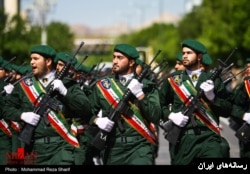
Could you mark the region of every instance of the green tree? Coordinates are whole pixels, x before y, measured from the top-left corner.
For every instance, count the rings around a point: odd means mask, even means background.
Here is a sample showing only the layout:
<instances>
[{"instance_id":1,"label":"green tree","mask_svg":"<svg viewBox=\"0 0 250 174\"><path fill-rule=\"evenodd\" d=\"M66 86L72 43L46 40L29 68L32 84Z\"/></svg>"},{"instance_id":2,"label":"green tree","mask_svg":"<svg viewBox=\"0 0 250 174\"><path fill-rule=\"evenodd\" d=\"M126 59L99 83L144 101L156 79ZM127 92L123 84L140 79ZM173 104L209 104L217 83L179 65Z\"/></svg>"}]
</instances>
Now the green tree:
<instances>
[{"instance_id":1,"label":"green tree","mask_svg":"<svg viewBox=\"0 0 250 174\"><path fill-rule=\"evenodd\" d=\"M189 38L196 39L204 43L206 46L210 55L211 55L214 60L219 58L224 59L228 56L233 49L237 47L238 49L237 54L234 55L231 60L240 66L244 61L246 57L249 57L250 32L249 21L250 14L248 13L250 9L249 5L247 0L236 1L238 0L222 0L218 1L204 0L201 5L194 8L190 13L186 14L183 18L179 23L178 31L182 40Z\"/></svg>"},{"instance_id":2,"label":"green tree","mask_svg":"<svg viewBox=\"0 0 250 174\"><path fill-rule=\"evenodd\" d=\"M27 55L27 51L30 47L29 42L30 34L29 36L29 31L26 26L27 22L28 21L23 20L19 15L14 15L11 19L7 20L6 24L4 28L4 32L2 36L3 40L2 47L2 53L1 53L4 58L9 59L15 56L16 56L15 63L19 63L23 62Z\"/></svg>"},{"instance_id":3,"label":"green tree","mask_svg":"<svg viewBox=\"0 0 250 174\"><path fill-rule=\"evenodd\" d=\"M47 26L48 44L55 48L58 51L73 51L74 45L74 33L70 31L70 29L69 25L63 23L57 22L52 22Z\"/></svg>"},{"instance_id":4,"label":"green tree","mask_svg":"<svg viewBox=\"0 0 250 174\"><path fill-rule=\"evenodd\" d=\"M157 62L159 62L164 58L168 59L168 64L173 65L175 61L175 56L180 50L180 41L177 30L176 26L172 24L156 23L148 27L143 29L136 32L131 33L122 35L121 36L117 38L116 43L120 42L129 43L137 47L152 47L155 54L158 50L162 50L161 54L157 57Z\"/></svg>"}]
</instances>

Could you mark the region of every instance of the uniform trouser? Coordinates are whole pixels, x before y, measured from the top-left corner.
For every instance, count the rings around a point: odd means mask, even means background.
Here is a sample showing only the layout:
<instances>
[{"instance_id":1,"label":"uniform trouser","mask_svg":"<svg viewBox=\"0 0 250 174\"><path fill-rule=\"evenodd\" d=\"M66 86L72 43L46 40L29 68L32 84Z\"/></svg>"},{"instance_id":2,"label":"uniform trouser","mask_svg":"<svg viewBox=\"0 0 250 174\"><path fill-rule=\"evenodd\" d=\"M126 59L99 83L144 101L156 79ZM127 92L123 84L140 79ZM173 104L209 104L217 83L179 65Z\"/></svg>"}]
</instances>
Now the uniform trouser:
<instances>
[{"instance_id":1,"label":"uniform trouser","mask_svg":"<svg viewBox=\"0 0 250 174\"><path fill-rule=\"evenodd\" d=\"M248 143L244 144L243 142L239 141L240 153L240 158L250 158L250 143Z\"/></svg>"},{"instance_id":2,"label":"uniform trouser","mask_svg":"<svg viewBox=\"0 0 250 174\"><path fill-rule=\"evenodd\" d=\"M154 160L155 150L151 143L147 140L141 136L142 137L138 140L134 140L130 141L127 140L118 142L116 141L120 139L116 139L115 145L112 148L105 150L103 160L104 158L104 165L154 165Z\"/></svg>"},{"instance_id":3,"label":"uniform trouser","mask_svg":"<svg viewBox=\"0 0 250 174\"><path fill-rule=\"evenodd\" d=\"M88 150L90 142L90 138L84 133L80 135L79 134L78 139L80 146L79 148L75 148L74 154L75 160L75 164L78 165L91 165L92 159L90 156L92 154L88 154Z\"/></svg>"},{"instance_id":4,"label":"uniform trouser","mask_svg":"<svg viewBox=\"0 0 250 174\"><path fill-rule=\"evenodd\" d=\"M182 136L181 141L177 146L169 145L170 150L171 164L174 165L187 165L191 164L194 159L197 158L228 158L229 150L230 150L229 145L226 141L227 140L223 139L218 135L211 131L204 131L206 132L202 132L200 135L192 134L186 134Z\"/></svg>"},{"instance_id":5,"label":"uniform trouser","mask_svg":"<svg viewBox=\"0 0 250 174\"><path fill-rule=\"evenodd\" d=\"M11 162L12 159L11 156L12 151L11 146L11 137L6 136L8 135L3 134L1 135L0 136L0 165L5 165L9 162L7 161Z\"/></svg>"},{"instance_id":6,"label":"uniform trouser","mask_svg":"<svg viewBox=\"0 0 250 174\"><path fill-rule=\"evenodd\" d=\"M38 165L73 165L75 164L74 157L74 151L75 147L67 142L65 140L58 136L59 137L51 137L49 141L48 138L42 139L44 138L36 139L35 140L31 153L36 154L35 157L35 164Z\"/></svg>"}]
</instances>

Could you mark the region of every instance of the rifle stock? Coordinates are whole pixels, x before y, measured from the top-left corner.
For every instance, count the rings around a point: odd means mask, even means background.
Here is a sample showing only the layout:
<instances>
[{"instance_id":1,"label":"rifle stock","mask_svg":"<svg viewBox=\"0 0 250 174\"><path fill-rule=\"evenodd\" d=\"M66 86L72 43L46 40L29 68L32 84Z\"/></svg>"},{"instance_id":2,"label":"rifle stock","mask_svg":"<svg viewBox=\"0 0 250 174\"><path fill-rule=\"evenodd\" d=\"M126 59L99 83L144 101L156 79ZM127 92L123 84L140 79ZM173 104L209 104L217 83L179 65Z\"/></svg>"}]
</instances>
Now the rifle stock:
<instances>
[{"instance_id":1,"label":"rifle stock","mask_svg":"<svg viewBox=\"0 0 250 174\"><path fill-rule=\"evenodd\" d=\"M133 94L132 93L130 90L127 90L127 91L123 96L116 107L109 113L108 118L111 120L115 121L118 125L118 127L121 132L125 131L119 120L120 118L120 114L124 111L128 111L127 103ZM101 151L102 150L104 149L107 142L109 138L108 135L111 133L100 129L93 139L91 143L92 146ZM139 76L138 76L137 80L140 82L142 81L145 76L148 72L150 68L150 66L159 54L160 54L161 50L159 50L154 57L150 63L146 68L145 67Z\"/></svg>"},{"instance_id":2,"label":"rifle stock","mask_svg":"<svg viewBox=\"0 0 250 174\"><path fill-rule=\"evenodd\" d=\"M167 139L171 144L175 145L178 143L179 143L181 133L185 129L174 124L172 120L169 120L165 122L166 123L162 122L161 121L160 126L164 131L165 139ZM192 97L188 99L192 100L188 106L185 106L185 102L182 109L182 114L188 116L191 120L193 127L197 126L197 123L195 122L193 114L195 110L201 108L200 106L201 106L200 98L202 98L204 94L204 92L203 90L199 90L196 96L190 96ZM226 63L231 56L233 55L236 50L236 48L235 48L224 62L220 61L220 59L217 61L219 61L219 65L213 72L210 77L210 78L213 82L219 76L223 69L223 67L226 67Z\"/></svg>"},{"instance_id":3,"label":"rifle stock","mask_svg":"<svg viewBox=\"0 0 250 174\"><path fill-rule=\"evenodd\" d=\"M39 104L39 105L34 107L34 111L33 112L41 116L44 120L47 125L49 124L49 122L47 118L47 114L52 110L56 111L58 108L58 103L52 98L51 97L53 94L54 93L53 86L51 85L47 93L45 94L44 95ZM19 140L23 142L27 145L30 145L32 142L33 135L36 128L37 127L27 123L26 123L23 128L19 135ZM72 65L72 60L76 55L79 51L83 44L83 42L82 42L79 47L76 53L75 54L66 64L56 78L57 79L62 80L67 74ZM40 95L36 101L38 101L38 100L41 96Z\"/></svg>"}]
</instances>

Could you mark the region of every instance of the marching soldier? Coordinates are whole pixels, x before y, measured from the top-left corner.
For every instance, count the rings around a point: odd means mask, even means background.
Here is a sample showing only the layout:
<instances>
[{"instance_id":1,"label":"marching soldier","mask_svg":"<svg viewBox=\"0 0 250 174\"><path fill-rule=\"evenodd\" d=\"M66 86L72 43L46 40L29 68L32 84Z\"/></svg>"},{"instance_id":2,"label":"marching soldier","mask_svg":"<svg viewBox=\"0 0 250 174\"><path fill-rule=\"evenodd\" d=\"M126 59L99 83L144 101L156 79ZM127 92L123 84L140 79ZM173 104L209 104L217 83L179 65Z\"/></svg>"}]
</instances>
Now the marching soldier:
<instances>
[{"instance_id":1,"label":"marching soldier","mask_svg":"<svg viewBox=\"0 0 250 174\"><path fill-rule=\"evenodd\" d=\"M6 165L8 162L7 153L11 153L12 151L12 145L11 141L12 133L9 124L3 117L2 109L3 109L5 95L1 94L0 97L0 106L1 104L0 111L0 165ZM4 91L4 85L5 87L8 83L3 80L6 78L6 70L4 65L5 63L4 59L0 56L0 89L3 89Z\"/></svg>"},{"instance_id":2,"label":"marching soldier","mask_svg":"<svg viewBox=\"0 0 250 174\"><path fill-rule=\"evenodd\" d=\"M80 146L79 142L75 136L70 130L70 125L67 120L71 120L72 116L87 119L91 115L91 110L88 99L82 91L77 83L71 79L66 77L63 79L56 79L56 74L54 60L56 52L53 48L47 45L35 45L30 50L30 65L32 69L33 75L21 81L14 89L7 99L6 99L3 111L5 118L23 123L24 125L23 130L28 125L35 127L32 138L32 141L28 143L23 139L27 137L19 137L25 145L25 150L34 154L36 154L35 164L42 165L71 165L75 164L74 157L74 150ZM51 95L49 99L50 104L46 111L41 111L39 112L44 115L39 115L36 109L39 109L39 105L43 98L49 91Z\"/></svg>"},{"instance_id":3,"label":"marching soldier","mask_svg":"<svg viewBox=\"0 0 250 174\"><path fill-rule=\"evenodd\" d=\"M225 87L219 77L214 82L210 80L211 73L202 70L201 67L203 55L207 53L205 46L201 43L195 40L188 39L182 42L183 65L185 66L186 70L181 71L177 71L169 75L163 84L160 90L160 96L163 114L163 121L171 120L170 123L179 129L182 129L178 140L174 142L169 142L170 150L171 164L176 165L190 165L195 158L224 158L229 157L229 144L221 146L222 139L220 134L219 121L219 117L222 116L228 117L229 113L230 113L231 103L226 100L227 94ZM197 107L192 114L186 116L185 108L190 106L189 105L192 100L200 90L204 90L204 95L202 96L202 100L198 100ZM171 111L169 109L169 104L172 104Z\"/></svg>"},{"instance_id":4,"label":"marching soldier","mask_svg":"<svg viewBox=\"0 0 250 174\"><path fill-rule=\"evenodd\" d=\"M105 148L102 152L104 165L154 165L154 150L152 144L158 144L157 138L150 123L158 124L161 113L158 90L156 85L147 79L143 79L140 83L136 78L135 70L136 66L135 60L139 58L139 54L135 47L128 44L118 44L114 46L113 59L112 75L107 76L99 80L94 87L89 99L91 100L92 105L95 116L92 117L90 123L94 126L109 133ZM109 114L117 105L127 90L131 91L132 95L127 104L126 102L127 107L126 111L121 111L121 115L119 114L117 119L113 120L109 119ZM97 116L100 110L102 111L102 117Z\"/></svg>"},{"instance_id":5,"label":"marching soldier","mask_svg":"<svg viewBox=\"0 0 250 174\"><path fill-rule=\"evenodd\" d=\"M250 58L246 58L246 64L247 68L245 71L243 81L239 83L233 91L232 99L233 107L230 119L230 126L233 130L237 132L243 124L244 122L246 125L250 124L250 104L249 99L250 95L249 91L250 87ZM246 142L245 142L240 139L239 138L240 157L243 158L250 158L250 141ZM245 138L249 140L250 140L250 137ZM250 135L247 132L246 135ZM250 130L249 128L248 131Z\"/></svg>"}]
</instances>

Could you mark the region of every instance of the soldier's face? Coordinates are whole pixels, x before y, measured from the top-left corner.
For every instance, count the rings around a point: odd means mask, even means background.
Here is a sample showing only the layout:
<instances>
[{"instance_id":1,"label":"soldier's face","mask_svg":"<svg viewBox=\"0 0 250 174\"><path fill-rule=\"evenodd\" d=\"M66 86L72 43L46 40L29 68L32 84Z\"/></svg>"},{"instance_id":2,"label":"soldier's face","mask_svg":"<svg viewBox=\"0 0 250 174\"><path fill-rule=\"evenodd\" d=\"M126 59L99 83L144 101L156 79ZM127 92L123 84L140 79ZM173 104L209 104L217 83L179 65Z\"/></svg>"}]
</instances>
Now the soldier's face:
<instances>
[{"instance_id":1,"label":"soldier's face","mask_svg":"<svg viewBox=\"0 0 250 174\"><path fill-rule=\"evenodd\" d=\"M123 75L131 73L132 69L131 64L131 60L130 60L124 55L118 52L114 52L113 57L113 64L112 69L113 73Z\"/></svg>"},{"instance_id":2,"label":"soldier's face","mask_svg":"<svg viewBox=\"0 0 250 174\"><path fill-rule=\"evenodd\" d=\"M182 62L186 69L187 68L189 70L195 70L200 68L200 63L202 56L201 54L198 54L191 49L187 47L183 47L182 51L183 55L183 62Z\"/></svg>"},{"instance_id":3,"label":"soldier's face","mask_svg":"<svg viewBox=\"0 0 250 174\"><path fill-rule=\"evenodd\" d=\"M33 75L39 78L39 77L43 77L44 76L50 72L49 66L50 66L51 63L52 65L52 61L51 59L47 59L40 55L35 53L34 53L30 55L30 64L32 69Z\"/></svg>"},{"instance_id":4,"label":"soldier's face","mask_svg":"<svg viewBox=\"0 0 250 174\"><path fill-rule=\"evenodd\" d=\"M57 73L61 72L61 71L65 65L65 63L63 61L59 60L58 61L56 67L56 69Z\"/></svg>"},{"instance_id":5,"label":"soldier's face","mask_svg":"<svg viewBox=\"0 0 250 174\"><path fill-rule=\"evenodd\" d=\"M0 67L0 79L3 79L4 78L6 73L4 68Z\"/></svg>"}]
</instances>

